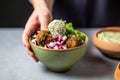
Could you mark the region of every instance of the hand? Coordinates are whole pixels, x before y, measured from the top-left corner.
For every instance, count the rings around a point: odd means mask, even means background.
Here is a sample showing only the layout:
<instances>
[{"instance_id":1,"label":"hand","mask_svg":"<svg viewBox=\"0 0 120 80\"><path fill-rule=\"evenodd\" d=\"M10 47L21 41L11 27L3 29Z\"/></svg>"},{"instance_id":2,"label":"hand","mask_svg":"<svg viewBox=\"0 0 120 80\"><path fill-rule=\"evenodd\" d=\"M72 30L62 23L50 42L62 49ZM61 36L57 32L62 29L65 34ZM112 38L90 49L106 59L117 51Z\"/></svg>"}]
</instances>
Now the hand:
<instances>
[{"instance_id":1,"label":"hand","mask_svg":"<svg viewBox=\"0 0 120 80\"><path fill-rule=\"evenodd\" d=\"M49 23L52 19L52 16L50 12L47 8L43 10L40 11L39 8L37 9L35 9L30 17L27 22L25 26L25 29L22 36L23 43L26 49L26 50L31 57L37 62L39 61L36 57L32 50L31 49L29 41L30 36L36 31L39 29L40 30L47 30L48 28L47 27Z\"/></svg>"}]
</instances>

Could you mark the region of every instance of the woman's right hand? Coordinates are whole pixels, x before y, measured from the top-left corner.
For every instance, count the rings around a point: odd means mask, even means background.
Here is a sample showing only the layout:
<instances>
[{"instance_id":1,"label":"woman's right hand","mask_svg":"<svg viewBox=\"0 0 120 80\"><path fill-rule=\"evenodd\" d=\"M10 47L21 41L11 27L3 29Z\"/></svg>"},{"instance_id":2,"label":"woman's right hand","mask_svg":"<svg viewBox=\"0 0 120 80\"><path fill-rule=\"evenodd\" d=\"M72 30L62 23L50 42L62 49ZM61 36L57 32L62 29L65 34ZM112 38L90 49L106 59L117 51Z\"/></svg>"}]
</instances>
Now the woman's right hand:
<instances>
[{"instance_id":1,"label":"woman's right hand","mask_svg":"<svg viewBox=\"0 0 120 80\"><path fill-rule=\"evenodd\" d=\"M39 0L37 4L36 3L36 6L34 2L35 7L34 5L34 10L27 22L25 26L25 27L22 37L23 43L25 47L28 54L37 62L39 61L36 57L31 49L29 41L30 36L35 32L38 30L48 30L48 25L49 23L52 19L52 15L50 10L46 5L44 2L42 2L39 4L43 3L42 6L43 4L45 5L41 7L39 6L38 5L39 1L45 1L43 0Z\"/></svg>"}]
</instances>

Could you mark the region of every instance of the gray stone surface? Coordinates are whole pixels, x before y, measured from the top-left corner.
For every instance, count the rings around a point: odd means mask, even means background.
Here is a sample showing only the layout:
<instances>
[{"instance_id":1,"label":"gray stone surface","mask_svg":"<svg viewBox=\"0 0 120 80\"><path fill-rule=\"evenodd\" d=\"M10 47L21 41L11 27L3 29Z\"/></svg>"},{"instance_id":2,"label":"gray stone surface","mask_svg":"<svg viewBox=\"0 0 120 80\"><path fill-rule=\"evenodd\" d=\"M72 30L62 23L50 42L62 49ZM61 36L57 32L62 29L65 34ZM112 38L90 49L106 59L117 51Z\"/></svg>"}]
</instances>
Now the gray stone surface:
<instances>
[{"instance_id":1,"label":"gray stone surface","mask_svg":"<svg viewBox=\"0 0 120 80\"><path fill-rule=\"evenodd\" d=\"M30 56L27 53L22 43L22 35L23 29L21 28L0 28L0 80L114 80L114 71L118 62L117 60L110 59L104 56L93 46L92 41L93 34L97 29L92 28L88 29L79 29L79 30L88 34L90 39L90 44L87 52L83 59L73 66L71 70L65 73L58 73L52 72L48 70L39 62L38 63L34 62Z\"/></svg>"}]
</instances>

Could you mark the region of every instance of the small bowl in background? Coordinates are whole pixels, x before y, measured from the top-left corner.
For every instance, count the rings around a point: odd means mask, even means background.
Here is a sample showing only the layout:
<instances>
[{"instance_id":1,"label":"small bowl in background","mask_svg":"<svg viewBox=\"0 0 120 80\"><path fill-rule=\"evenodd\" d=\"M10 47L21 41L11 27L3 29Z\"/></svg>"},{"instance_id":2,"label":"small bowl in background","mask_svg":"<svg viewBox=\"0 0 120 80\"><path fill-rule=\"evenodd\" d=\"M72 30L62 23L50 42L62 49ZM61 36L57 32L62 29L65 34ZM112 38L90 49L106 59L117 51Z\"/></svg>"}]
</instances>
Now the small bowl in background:
<instances>
[{"instance_id":1,"label":"small bowl in background","mask_svg":"<svg viewBox=\"0 0 120 80\"><path fill-rule=\"evenodd\" d=\"M118 26L112 26L114 27L110 27L102 28L95 32L94 36L93 37L93 43L97 49L98 49L106 56L110 58L119 59L120 59L120 44L118 43L107 42L100 39L98 39L98 35L100 32L107 31L120 32L120 27Z\"/></svg>"},{"instance_id":2,"label":"small bowl in background","mask_svg":"<svg viewBox=\"0 0 120 80\"><path fill-rule=\"evenodd\" d=\"M29 39L31 47L36 56L42 64L46 66L49 70L57 72L61 72L69 70L72 66L76 63L83 57L87 50L89 39L88 41L88 36L86 35L87 34L81 33L86 36L85 43L82 45L74 48L66 49L62 49L58 50L54 49L45 49L47 48L37 46L31 42L31 40Z\"/></svg>"},{"instance_id":3,"label":"small bowl in background","mask_svg":"<svg viewBox=\"0 0 120 80\"><path fill-rule=\"evenodd\" d=\"M120 80L120 62L119 62L115 70L114 75L115 80Z\"/></svg>"}]
</instances>

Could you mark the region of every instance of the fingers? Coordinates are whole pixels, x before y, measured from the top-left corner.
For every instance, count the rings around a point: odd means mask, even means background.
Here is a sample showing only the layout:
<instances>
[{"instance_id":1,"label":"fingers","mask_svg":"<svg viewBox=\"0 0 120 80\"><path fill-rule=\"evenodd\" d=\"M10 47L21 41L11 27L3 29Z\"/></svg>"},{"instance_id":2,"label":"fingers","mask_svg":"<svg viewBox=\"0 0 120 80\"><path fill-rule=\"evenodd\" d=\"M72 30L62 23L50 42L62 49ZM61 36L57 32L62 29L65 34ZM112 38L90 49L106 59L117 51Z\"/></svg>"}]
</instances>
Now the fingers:
<instances>
[{"instance_id":1,"label":"fingers","mask_svg":"<svg viewBox=\"0 0 120 80\"><path fill-rule=\"evenodd\" d=\"M44 10L42 14L38 14L39 19L41 26L41 30L48 30L48 25L51 21L52 20L52 16L51 12L46 10L45 12Z\"/></svg>"},{"instance_id":2,"label":"fingers","mask_svg":"<svg viewBox=\"0 0 120 80\"><path fill-rule=\"evenodd\" d=\"M48 30L48 25L52 19L52 16L49 14L45 14L43 17L42 15L40 19L41 25L41 30Z\"/></svg>"},{"instance_id":3,"label":"fingers","mask_svg":"<svg viewBox=\"0 0 120 80\"><path fill-rule=\"evenodd\" d=\"M29 40L26 34L23 35L23 39L24 47L25 47L27 52L34 60L34 61L38 62L39 61L35 56L31 49L29 42ZM25 37L24 38L24 36L25 36Z\"/></svg>"},{"instance_id":4,"label":"fingers","mask_svg":"<svg viewBox=\"0 0 120 80\"><path fill-rule=\"evenodd\" d=\"M26 24L25 29L23 33L22 40L23 38L23 43L26 49L26 50L31 57L37 62L38 62L38 60L35 56L31 49L29 41L29 37L38 29L39 25L39 23L37 19L38 19L36 14L34 11L28 20L28 22Z\"/></svg>"},{"instance_id":5,"label":"fingers","mask_svg":"<svg viewBox=\"0 0 120 80\"><path fill-rule=\"evenodd\" d=\"M51 14L52 10L53 0L48 1L50 0L37 0L33 1L34 5L33 3L34 7L34 8L36 12L38 15L39 21L41 26L41 30L48 30L48 25L49 23L52 19L52 12Z\"/></svg>"},{"instance_id":6,"label":"fingers","mask_svg":"<svg viewBox=\"0 0 120 80\"><path fill-rule=\"evenodd\" d=\"M25 46L26 50L31 57L32 57L34 61L38 62L39 61L34 54L31 49L26 46L26 48Z\"/></svg>"}]
</instances>

